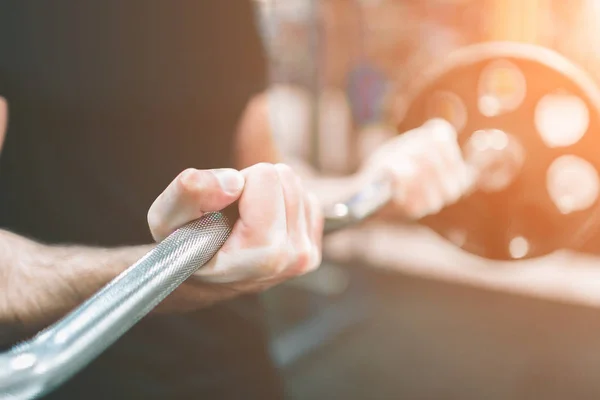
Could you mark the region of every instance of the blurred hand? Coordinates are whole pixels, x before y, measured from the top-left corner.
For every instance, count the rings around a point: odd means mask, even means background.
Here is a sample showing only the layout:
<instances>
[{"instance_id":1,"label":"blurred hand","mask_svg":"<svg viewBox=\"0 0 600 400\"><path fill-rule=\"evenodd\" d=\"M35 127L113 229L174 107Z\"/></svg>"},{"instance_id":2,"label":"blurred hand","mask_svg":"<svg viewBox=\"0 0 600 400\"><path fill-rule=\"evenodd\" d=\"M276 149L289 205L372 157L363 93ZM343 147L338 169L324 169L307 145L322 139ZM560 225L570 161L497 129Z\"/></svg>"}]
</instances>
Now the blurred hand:
<instances>
[{"instance_id":1,"label":"blurred hand","mask_svg":"<svg viewBox=\"0 0 600 400\"><path fill-rule=\"evenodd\" d=\"M391 139L372 154L364 164L359 174L361 181L365 182L383 174L391 175L394 186L394 205L409 218L418 219L438 212L444 207L456 202L472 188L475 183L474 174L472 170L463 159L454 128L446 121L434 118L418 128Z\"/></svg>"},{"instance_id":2,"label":"blurred hand","mask_svg":"<svg viewBox=\"0 0 600 400\"><path fill-rule=\"evenodd\" d=\"M317 268L321 260L321 241L323 220L319 204L315 197L305 191L299 178L287 165L260 163L240 171L231 169L213 170L187 170L180 174L157 199L149 210L148 221L155 240L160 241L177 228L207 212L221 210L239 199L239 209L240 219L236 222L231 235L217 255L188 282L183 289L187 292L186 300L215 301L241 294L257 292ZM179 296L174 297L181 299L181 290Z\"/></svg>"}]
</instances>

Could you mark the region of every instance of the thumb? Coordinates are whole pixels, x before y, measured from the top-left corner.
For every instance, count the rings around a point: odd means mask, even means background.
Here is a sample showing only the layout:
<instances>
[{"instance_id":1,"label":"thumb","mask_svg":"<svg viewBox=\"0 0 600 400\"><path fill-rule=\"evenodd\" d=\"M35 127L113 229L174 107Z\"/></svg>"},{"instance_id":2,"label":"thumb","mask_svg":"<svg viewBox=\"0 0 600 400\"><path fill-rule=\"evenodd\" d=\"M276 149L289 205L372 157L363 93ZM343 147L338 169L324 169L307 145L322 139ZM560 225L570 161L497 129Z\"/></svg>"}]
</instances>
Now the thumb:
<instances>
[{"instance_id":1,"label":"thumb","mask_svg":"<svg viewBox=\"0 0 600 400\"><path fill-rule=\"evenodd\" d=\"M155 240L160 241L183 225L202 216L205 212L220 211L236 201L241 195L245 182L243 175L239 171L232 169L200 170L187 169L178 176L153 203L148 213L148 223L152 234Z\"/></svg>"},{"instance_id":2,"label":"thumb","mask_svg":"<svg viewBox=\"0 0 600 400\"><path fill-rule=\"evenodd\" d=\"M0 97L0 152L2 149L2 147L4 140L8 117L8 109L6 100L4 98Z\"/></svg>"}]
</instances>

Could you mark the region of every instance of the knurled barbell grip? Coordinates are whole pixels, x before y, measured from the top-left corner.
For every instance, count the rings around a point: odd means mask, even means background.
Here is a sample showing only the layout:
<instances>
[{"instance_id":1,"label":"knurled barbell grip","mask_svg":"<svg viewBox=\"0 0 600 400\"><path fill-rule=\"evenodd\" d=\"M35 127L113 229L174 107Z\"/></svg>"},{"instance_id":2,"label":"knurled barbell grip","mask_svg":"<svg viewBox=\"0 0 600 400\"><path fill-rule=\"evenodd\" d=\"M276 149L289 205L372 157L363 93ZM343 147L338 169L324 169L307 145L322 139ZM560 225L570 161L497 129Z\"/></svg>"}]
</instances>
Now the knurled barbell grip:
<instances>
[{"instance_id":1,"label":"knurled barbell grip","mask_svg":"<svg viewBox=\"0 0 600 400\"><path fill-rule=\"evenodd\" d=\"M221 213L209 213L179 229L159 244L152 250L79 307L29 341L21 344L0 356L0 399L31 399L46 393L62 383L84 367L140 320L182 283L216 254L230 234L231 227L226 217Z\"/></svg>"}]
</instances>

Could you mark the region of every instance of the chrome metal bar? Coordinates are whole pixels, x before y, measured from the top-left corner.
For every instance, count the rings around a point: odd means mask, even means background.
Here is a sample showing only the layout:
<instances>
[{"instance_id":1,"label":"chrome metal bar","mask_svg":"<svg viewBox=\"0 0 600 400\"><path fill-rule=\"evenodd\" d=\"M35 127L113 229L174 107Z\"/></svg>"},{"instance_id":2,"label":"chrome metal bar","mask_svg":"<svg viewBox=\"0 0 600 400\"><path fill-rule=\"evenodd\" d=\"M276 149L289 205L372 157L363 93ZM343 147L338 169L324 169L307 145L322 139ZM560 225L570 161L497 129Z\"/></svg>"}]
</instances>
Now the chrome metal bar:
<instances>
[{"instance_id":1,"label":"chrome metal bar","mask_svg":"<svg viewBox=\"0 0 600 400\"><path fill-rule=\"evenodd\" d=\"M373 182L365 187L359 192L344 202L337 203L325 210L325 222L324 233L327 234L346 228L363 221L378 211L392 199L392 185L390 180L386 179L382 179Z\"/></svg>"},{"instance_id":2,"label":"chrome metal bar","mask_svg":"<svg viewBox=\"0 0 600 400\"><path fill-rule=\"evenodd\" d=\"M0 355L0 399L29 399L38 397L58 386L84 367L127 331L200 267L207 263L218 251L229 235L231 227L226 218L220 213L210 213L178 230L158 245L144 257L120 275L74 311L30 340L15 347L5 354Z\"/></svg>"}]
</instances>

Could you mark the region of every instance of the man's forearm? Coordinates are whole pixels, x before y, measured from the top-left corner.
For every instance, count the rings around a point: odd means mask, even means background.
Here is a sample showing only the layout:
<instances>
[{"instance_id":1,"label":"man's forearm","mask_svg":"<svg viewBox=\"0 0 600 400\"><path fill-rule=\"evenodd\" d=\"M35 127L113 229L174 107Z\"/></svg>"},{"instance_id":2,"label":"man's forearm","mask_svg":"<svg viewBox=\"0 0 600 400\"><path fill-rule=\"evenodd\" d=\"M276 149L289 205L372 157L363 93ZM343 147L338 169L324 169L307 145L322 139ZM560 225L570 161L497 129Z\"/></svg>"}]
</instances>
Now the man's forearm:
<instances>
[{"instance_id":1,"label":"man's forearm","mask_svg":"<svg viewBox=\"0 0 600 400\"><path fill-rule=\"evenodd\" d=\"M76 246L51 246L38 243L7 231L0 230L0 343L28 334L31 329L37 329L60 317L89 297L116 276L139 259L151 249L153 245L126 247L111 249Z\"/></svg>"}]
</instances>

